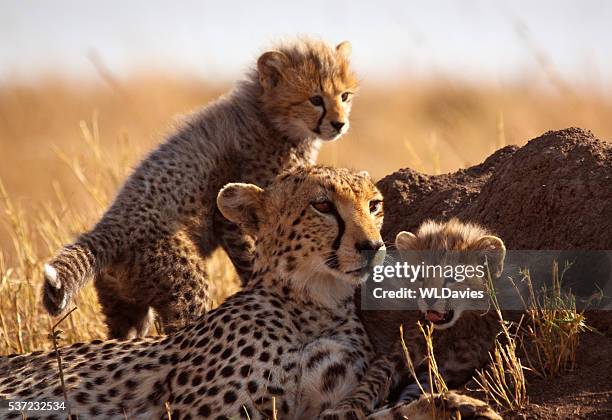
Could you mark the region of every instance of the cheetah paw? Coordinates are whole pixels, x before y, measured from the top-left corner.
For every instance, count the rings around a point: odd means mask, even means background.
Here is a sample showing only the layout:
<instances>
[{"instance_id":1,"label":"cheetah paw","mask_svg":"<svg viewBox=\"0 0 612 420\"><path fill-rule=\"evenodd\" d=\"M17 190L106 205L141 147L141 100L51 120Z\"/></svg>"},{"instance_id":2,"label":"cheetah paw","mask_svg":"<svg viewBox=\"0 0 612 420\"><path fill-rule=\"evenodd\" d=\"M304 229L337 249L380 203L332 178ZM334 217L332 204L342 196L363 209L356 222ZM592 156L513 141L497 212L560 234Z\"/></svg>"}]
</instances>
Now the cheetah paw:
<instances>
[{"instance_id":1,"label":"cheetah paw","mask_svg":"<svg viewBox=\"0 0 612 420\"><path fill-rule=\"evenodd\" d=\"M443 394L425 395L410 403L401 403L390 408L383 409L372 414L368 419L385 420L403 418L424 420L503 420L491 407L489 407L485 402L463 395L451 391Z\"/></svg>"},{"instance_id":2,"label":"cheetah paw","mask_svg":"<svg viewBox=\"0 0 612 420\"><path fill-rule=\"evenodd\" d=\"M333 409L329 409L324 411L319 417L320 420L363 420L367 418L366 414L362 411L356 408L337 408Z\"/></svg>"},{"instance_id":3,"label":"cheetah paw","mask_svg":"<svg viewBox=\"0 0 612 420\"><path fill-rule=\"evenodd\" d=\"M443 395L440 395L436 405L442 412L449 414L451 419L455 418L464 420L468 419L473 420L502 420L502 417L495 412L488 404L483 401L451 391Z\"/></svg>"}]
</instances>

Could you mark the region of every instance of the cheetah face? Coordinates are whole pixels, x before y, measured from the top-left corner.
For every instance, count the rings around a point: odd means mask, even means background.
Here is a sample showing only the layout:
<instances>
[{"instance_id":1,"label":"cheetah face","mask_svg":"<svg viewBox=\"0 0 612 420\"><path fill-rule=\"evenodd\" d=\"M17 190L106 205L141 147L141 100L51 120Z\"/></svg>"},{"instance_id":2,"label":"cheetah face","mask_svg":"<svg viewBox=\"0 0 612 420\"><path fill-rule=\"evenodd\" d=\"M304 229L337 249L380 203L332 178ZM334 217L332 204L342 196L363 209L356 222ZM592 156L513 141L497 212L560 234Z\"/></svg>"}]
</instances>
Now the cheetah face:
<instances>
[{"instance_id":1,"label":"cheetah face","mask_svg":"<svg viewBox=\"0 0 612 420\"><path fill-rule=\"evenodd\" d=\"M330 294L345 292L366 277L371 266L382 262L385 250L380 234L383 218L382 197L367 173L355 173L347 170L317 166L302 169L280 176L266 191L247 184L229 184L219 193L218 206L222 213L257 238L258 260L262 260L295 288L314 294L323 291Z\"/></svg>"},{"instance_id":2,"label":"cheetah face","mask_svg":"<svg viewBox=\"0 0 612 420\"><path fill-rule=\"evenodd\" d=\"M349 66L350 44L346 42L341 43L334 49L320 42L311 41L302 45L266 52L258 59L258 73L264 92L262 97L267 114L278 130L292 140L312 139L317 138L328 141L335 140L348 131L349 119L353 96L357 89L357 81Z\"/></svg>"},{"instance_id":3,"label":"cheetah face","mask_svg":"<svg viewBox=\"0 0 612 420\"><path fill-rule=\"evenodd\" d=\"M432 323L435 329L446 329L452 327L466 310L482 309L483 311L488 309L487 289L489 272L493 278L501 276L505 254L505 247L501 239L491 235L476 225L464 224L454 219L444 225L429 221L420 227L416 235L409 232L400 232L396 238L396 248L400 251L410 251L403 253L409 262L416 264L423 263L430 266L453 267L453 275L448 275L449 269L442 272L431 271L428 276L419 276L414 285L420 289L434 289L440 291L444 289L451 297L435 296L427 297L419 296L417 303L426 320ZM483 298L453 297L456 296L468 296L468 292L483 292ZM480 273L475 269L467 277L465 267L478 267L484 267Z\"/></svg>"},{"instance_id":4,"label":"cheetah face","mask_svg":"<svg viewBox=\"0 0 612 420\"><path fill-rule=\"evenodd\" d=\"M383 216L382 197L366 174L353 174L340 172L343 176L337 179L329 178L329 174L311 179L298 193L302 198L299 206L292 215L293 219L287 233L288 242L294 244L284 261L284 268L289 273L294 273L304 281L322 275L329 275L343 280L352 285L367 276L372 265L380 263L384 257L385 248L380 235Z\"/></svg>"}]
</instances>

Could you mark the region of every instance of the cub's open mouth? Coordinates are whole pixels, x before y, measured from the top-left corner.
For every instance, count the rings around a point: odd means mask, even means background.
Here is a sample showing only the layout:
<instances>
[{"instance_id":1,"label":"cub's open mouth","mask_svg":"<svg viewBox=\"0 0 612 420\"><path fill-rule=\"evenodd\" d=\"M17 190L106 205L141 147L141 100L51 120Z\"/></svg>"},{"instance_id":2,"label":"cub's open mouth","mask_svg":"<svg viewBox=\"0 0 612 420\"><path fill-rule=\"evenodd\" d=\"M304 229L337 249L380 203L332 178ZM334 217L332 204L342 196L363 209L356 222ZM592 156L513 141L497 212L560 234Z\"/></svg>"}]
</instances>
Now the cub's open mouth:
<instances>
[{"instance_id":1,"label":"cub's open mouth","mask_svg":"<svg viewBox=\"0 0 612 420\"><path fill-rule=\"evenodd\" d=\"M432 310L427 310L425 314L425 318L429 321L436 325L442 325L447 323L452 320L454 315L454 311L450 310L445 312L440 312Z\"/></svg>"}]
</instances>

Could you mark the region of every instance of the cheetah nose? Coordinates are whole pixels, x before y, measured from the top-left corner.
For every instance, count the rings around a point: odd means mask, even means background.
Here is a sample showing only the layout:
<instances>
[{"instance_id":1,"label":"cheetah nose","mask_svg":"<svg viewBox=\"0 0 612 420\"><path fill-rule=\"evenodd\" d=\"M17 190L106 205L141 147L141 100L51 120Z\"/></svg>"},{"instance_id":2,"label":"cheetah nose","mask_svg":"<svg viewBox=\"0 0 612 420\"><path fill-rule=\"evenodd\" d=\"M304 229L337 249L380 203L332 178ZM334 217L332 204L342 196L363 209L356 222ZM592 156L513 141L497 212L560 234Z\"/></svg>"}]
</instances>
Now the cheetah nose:
<instances>
[{"instance_id":1,"label":"cheetah nose","mask_svg":"<svg viewBox=\"0 0 612 420\"><path fill-rule=\"evenodd\" d=\"M330 123L335 130L340 131L343 127L345 124L344 122L336 121L331 121Z\"/></svg>"},{"instance_id":2,"label":"cheetah nose","mask_svg":"<svg viewBox=\"0 0 612 420\"><path fill-rule=\"evenodd\" d=\"M376 251L380 249L384 244L382 241L378 240L377 241L371 240L365 240L355 244L357 250L360 251Z\"/></svg>"},{"instance_id":3,"label":"cheetah nose","mask_svg":"<svg viewBox=\"0 0 612 420\"><path fill-rule=\"evenodd\" d=\"M355 244L356 249L367 259L368 266L382 264L385 256L386 249L383 242L379 240L365 240Z\"/></svg>"}]
</instances>

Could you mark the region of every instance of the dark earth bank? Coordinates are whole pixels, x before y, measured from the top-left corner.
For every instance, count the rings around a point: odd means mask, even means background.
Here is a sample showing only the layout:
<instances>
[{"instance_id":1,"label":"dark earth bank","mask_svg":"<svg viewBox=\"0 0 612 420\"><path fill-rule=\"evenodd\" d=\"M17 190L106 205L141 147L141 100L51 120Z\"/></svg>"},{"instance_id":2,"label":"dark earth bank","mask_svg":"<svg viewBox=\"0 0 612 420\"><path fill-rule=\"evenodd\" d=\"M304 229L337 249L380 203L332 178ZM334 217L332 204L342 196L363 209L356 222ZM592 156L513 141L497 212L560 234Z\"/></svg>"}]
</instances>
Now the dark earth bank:
<instances>
[{"instance_id":1,"label":"dark earth bank","mask_svg":"<svg viewBox=\"0 0 612 420\"><path fill-rule=\"evenodd\" d=\"M558 131L550 131L530 141L524 147L508 146L495 152L481 164L453 173L441 175L425 175L410 169L402 169L380 180L377 184L385 198L385 221L382 236L391 243L400 230L413 230L426 219L447 220L452 217L481 224L501 237L509 250L612 250L612 144L597 138L589 131L578 128L569 128ZM505 418L564 419L612 419L612 320L611 311L587 311L588 324L600 331L581 335L575 369L551 380L539 379L528 375L529 405L519 412L504 413ZM382 330L379 317L371 311L363 311L362 316L373 342ZM399 311L391 316L402 316Z\"/></svg>"}]
</instances>

